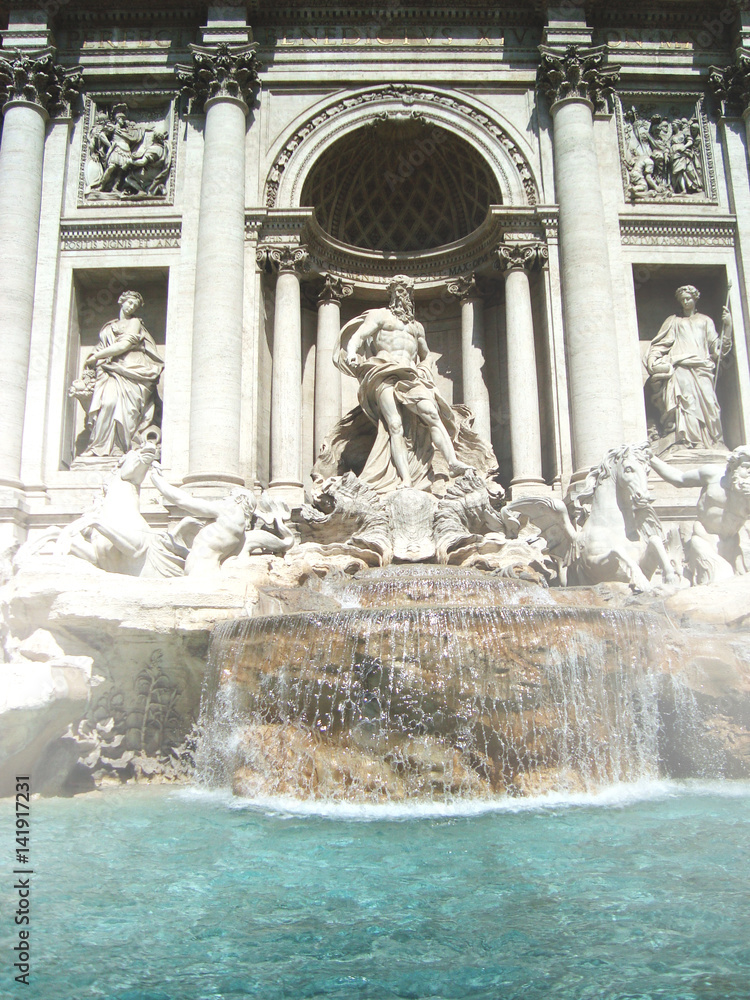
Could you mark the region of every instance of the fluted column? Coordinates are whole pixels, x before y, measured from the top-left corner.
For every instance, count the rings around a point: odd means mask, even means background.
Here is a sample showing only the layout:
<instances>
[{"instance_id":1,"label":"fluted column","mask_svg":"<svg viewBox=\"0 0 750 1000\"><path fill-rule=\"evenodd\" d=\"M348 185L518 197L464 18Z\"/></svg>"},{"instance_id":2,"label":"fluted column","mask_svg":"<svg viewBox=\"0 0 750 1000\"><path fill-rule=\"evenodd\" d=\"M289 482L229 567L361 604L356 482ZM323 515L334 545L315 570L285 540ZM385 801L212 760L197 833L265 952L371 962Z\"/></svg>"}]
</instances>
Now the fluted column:
<instances>
[{"instance_id":1,"label":"fluted column","mask_svg":"<svg viewBox=\"0 0 750 1000\"><path fill-rule=\"evenodd\" d=\"M274 247L267 250L268 262L278 273L275 302L272 362L271 407L271 489L274 494L294 504L302 500L301 461L302 362L301 337L301 303L300 274L306 265L307 253L303 247Z\"/></svg>"},{"instance_id":2,"label":"fluted column","mask_svg":"<svg viewBox=\"0 0 750 1000\"><path fill-rule=\"evenodd\" d=\"M529 272L547 257L547 248L542 244L508 244L498 249L498 264L505 274L505 301L509 410L513 477L511 484L514 496L521 495L527 490L543 485L539 400L532 306L529 279Z\"/></svg>"},{"instance_id":3,"label":"fluted column","mask_svg":"<svg viewBox=\"0 0 750 1000\"><path fill-rule=\"evenodd\" d=\"M0 374L0 485L19 487L24 416L26 401L42 191L42 178L46 125L49 118L61 114L70 115L70 103L77 98L83 84L80 71L67 71L55 64L52 49L26 54L8 52L0 56L0 99L4 99L2 141L0 145L0 328L2 336L2 360Z\"/></svg>"},{"instance_id":4,"label":"fluted column","mask_svg":"<svg viewBox=\"0 0 750 1000\"><path fill-rule=\"evenodd\" d=\"M342 299L352 294L353 286L332 275L326 275L324 286L318 297L318 318L315 365L314 420L314 449L317 457L323 441L341 417L341 374L333 363L333 357L340 337L340 306Z\"/></svg>"},{"instance_id":5,"label":"fluted column","mask_svg":"<svg viewBox=\"0 0 750 1000\"><path fill-rule=\"evenodd\" d=\"M221 43L212 47L192 46L193 67L178 67L177 74L184 94L206 113L194 301L189 447L189 473L185 481L209 484L216 482L243 483L240 468L242 337L244 275L245 153L246 119L259 82L255 43L237 46Z\"/></svg>"},{"instance_id":6,"label":"fluted column","mask_svg":"<svg viewBox=\"0 0 750 1000\"><path fill-rule=\"evenodd\" d=\"M464 403L471 408L474 415L474 431L488 443L491 439L490 408L489 394L483 371L485 363L485 341L482 297L473 275L462 277L448 285L449 293L459 298L461 306L462 382Z\"/></svg>"},{"instance_id":7,"label":"fluted column","mask_svg":"<svg viewBox=\"0 0 750 1000\"><path fill-rule=\"evenodd\" d=\"M623 421L614 305L610 273L606 223L594 137L593 111L604 107L617 80L617 68L604 66L605 48L569 47L562 53L540 45L542 59L537 84L552 106L555 186L559 208L559 235L563 307L565 324L574 465L579 475L600 461L609 449L623 443Z\"/></svg>"}]
</instances>

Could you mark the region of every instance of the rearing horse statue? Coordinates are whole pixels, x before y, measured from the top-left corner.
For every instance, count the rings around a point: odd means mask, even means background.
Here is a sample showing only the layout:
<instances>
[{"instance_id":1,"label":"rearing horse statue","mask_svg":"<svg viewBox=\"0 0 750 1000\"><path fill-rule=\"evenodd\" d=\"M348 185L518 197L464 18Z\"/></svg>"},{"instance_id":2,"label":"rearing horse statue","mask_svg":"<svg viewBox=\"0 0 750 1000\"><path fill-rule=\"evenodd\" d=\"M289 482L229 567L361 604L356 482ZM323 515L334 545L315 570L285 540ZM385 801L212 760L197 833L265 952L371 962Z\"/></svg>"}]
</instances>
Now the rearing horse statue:
<instances>
[{"instance_id":1,"label":"rearing horse statue","mask_svg":"<svg viewBox=\"0 0 750 1000\"><path fill-rule=\"evenodd\" d=\"M650 452L647 445L627 445L610 451L600 465L589 473L583 488L574 501L579 527L572 524L566 505L557 498L524 498L511 502L502 509L501 515L507 534L513 538L517 535L522 515L540 528L547 543L547 552L557 561L561 583L568 583L568 572L572 567L575 583L627 582L637 591L651 590L650 577L661 567L664 583L677 584L681 579L668 555L664 530L653 508L654 499L649 492L648 479Z\"/></svg>"}]
</instances>

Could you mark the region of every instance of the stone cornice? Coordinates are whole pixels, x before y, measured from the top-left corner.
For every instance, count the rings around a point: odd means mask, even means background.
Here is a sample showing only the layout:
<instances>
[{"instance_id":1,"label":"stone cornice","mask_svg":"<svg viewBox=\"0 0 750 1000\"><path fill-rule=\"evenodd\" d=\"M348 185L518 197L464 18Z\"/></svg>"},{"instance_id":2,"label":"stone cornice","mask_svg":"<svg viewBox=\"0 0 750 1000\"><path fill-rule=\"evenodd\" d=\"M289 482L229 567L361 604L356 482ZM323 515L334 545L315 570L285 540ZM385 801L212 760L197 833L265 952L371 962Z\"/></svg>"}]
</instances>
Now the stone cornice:
<instances>
[{"instance_id":1,"label":"stone cornice","mask_svg":"<svg viewBox=\"0 0 750 1000\"><path fill-rule=\"evenodd\" d=\"M502 240L514 242L543 242L548 233L552 236L557 215L556 209L505 208L499 205L492 209L481 226L462 240L450 245L421 253L385 253L358 249L339 242L323 231L312 215L303 230L303 238L310 255L309 270L324 274L329 272L367 287L382 288L397 274L408 272L421 286L440 286L450 279L457 283L460 278L477 271L490 273L495 261L497 248Z\"/></svg>"},{"instance_id":2,"label":"stone cornice","mask_svg":"<svg viewBox=\"0 0 750 1000\"><path fill-rule=\"evenodd\" d=\"M5 50L0 54L0 99L5 107L13 101L36 105L52 117L69 116L83 89L83 74L78 68L66 69L55 62L53 49L48 48L37 52Z\"/></svg>"},{"instance_id":3,"label":"stone cornice","mask_svg":"<svg viewBox=\"0 0 750 1000\"><path fill-rule=\"evenodd\" d=\"M607 46L589 47L570 45L562 52L542 44L539 48L541 59L537 79L537 88L551 105L564 100L577 100L590 102L596 112L608 110L618 82L620 66L605 66Z\"/></svg>"}]
</instances>

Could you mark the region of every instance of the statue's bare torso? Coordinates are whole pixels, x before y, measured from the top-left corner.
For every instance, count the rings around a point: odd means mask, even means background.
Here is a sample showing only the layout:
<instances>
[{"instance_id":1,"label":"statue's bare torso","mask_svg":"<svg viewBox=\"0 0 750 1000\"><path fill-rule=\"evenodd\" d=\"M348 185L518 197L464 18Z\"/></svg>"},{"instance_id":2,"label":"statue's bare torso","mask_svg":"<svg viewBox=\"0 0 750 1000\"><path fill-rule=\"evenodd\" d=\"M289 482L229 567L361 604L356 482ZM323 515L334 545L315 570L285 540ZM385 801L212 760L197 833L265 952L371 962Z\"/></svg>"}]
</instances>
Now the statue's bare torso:
<instances>
[{"instance_id":1,"label":"statue's bare torso","mask_svg":"<svg viewBox=\"0 0 750 1000\"><path fill-rule=\"evenodd\" d=\"M387 308L370 310L356 337L356 345L350 342L348 351L352 361L356 361L356 349L369 339L374 355L395 363L414 366L420 360L426 358L428 352L423 326L415 320L404 321Z\"/></svg>"}]
</instances>

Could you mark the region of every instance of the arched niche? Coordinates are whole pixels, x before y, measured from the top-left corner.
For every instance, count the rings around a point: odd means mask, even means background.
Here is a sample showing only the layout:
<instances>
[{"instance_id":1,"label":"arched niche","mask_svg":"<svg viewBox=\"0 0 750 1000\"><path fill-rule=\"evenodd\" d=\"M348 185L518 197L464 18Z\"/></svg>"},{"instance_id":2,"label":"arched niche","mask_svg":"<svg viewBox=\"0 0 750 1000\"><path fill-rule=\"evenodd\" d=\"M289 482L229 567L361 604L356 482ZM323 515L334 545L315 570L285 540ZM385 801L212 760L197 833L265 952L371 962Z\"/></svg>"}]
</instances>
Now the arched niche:
<instances>
[{"instance_id":1,"label":"arched niche","mask_svg":"<svg viewBox=\"0 0 750 1000\"><path fill-rule=\"evenodd\" d=\"M319 161L334 144L363 128L377 128L378 124L416 123L448 134L469 147L482 161L484 169L499 193L499 203L506 206L533 207L539 202L539 186L530 165L530 152L508 124L469 98L450 92L404 85L371 88L330 101L305 119L296 123L291 134L281 140L274 154L265 187L265 203L268 208L294 209L302 206L305 184ZM398 177L398 164L392 172Z\"/></svg>"}]
</instances>

